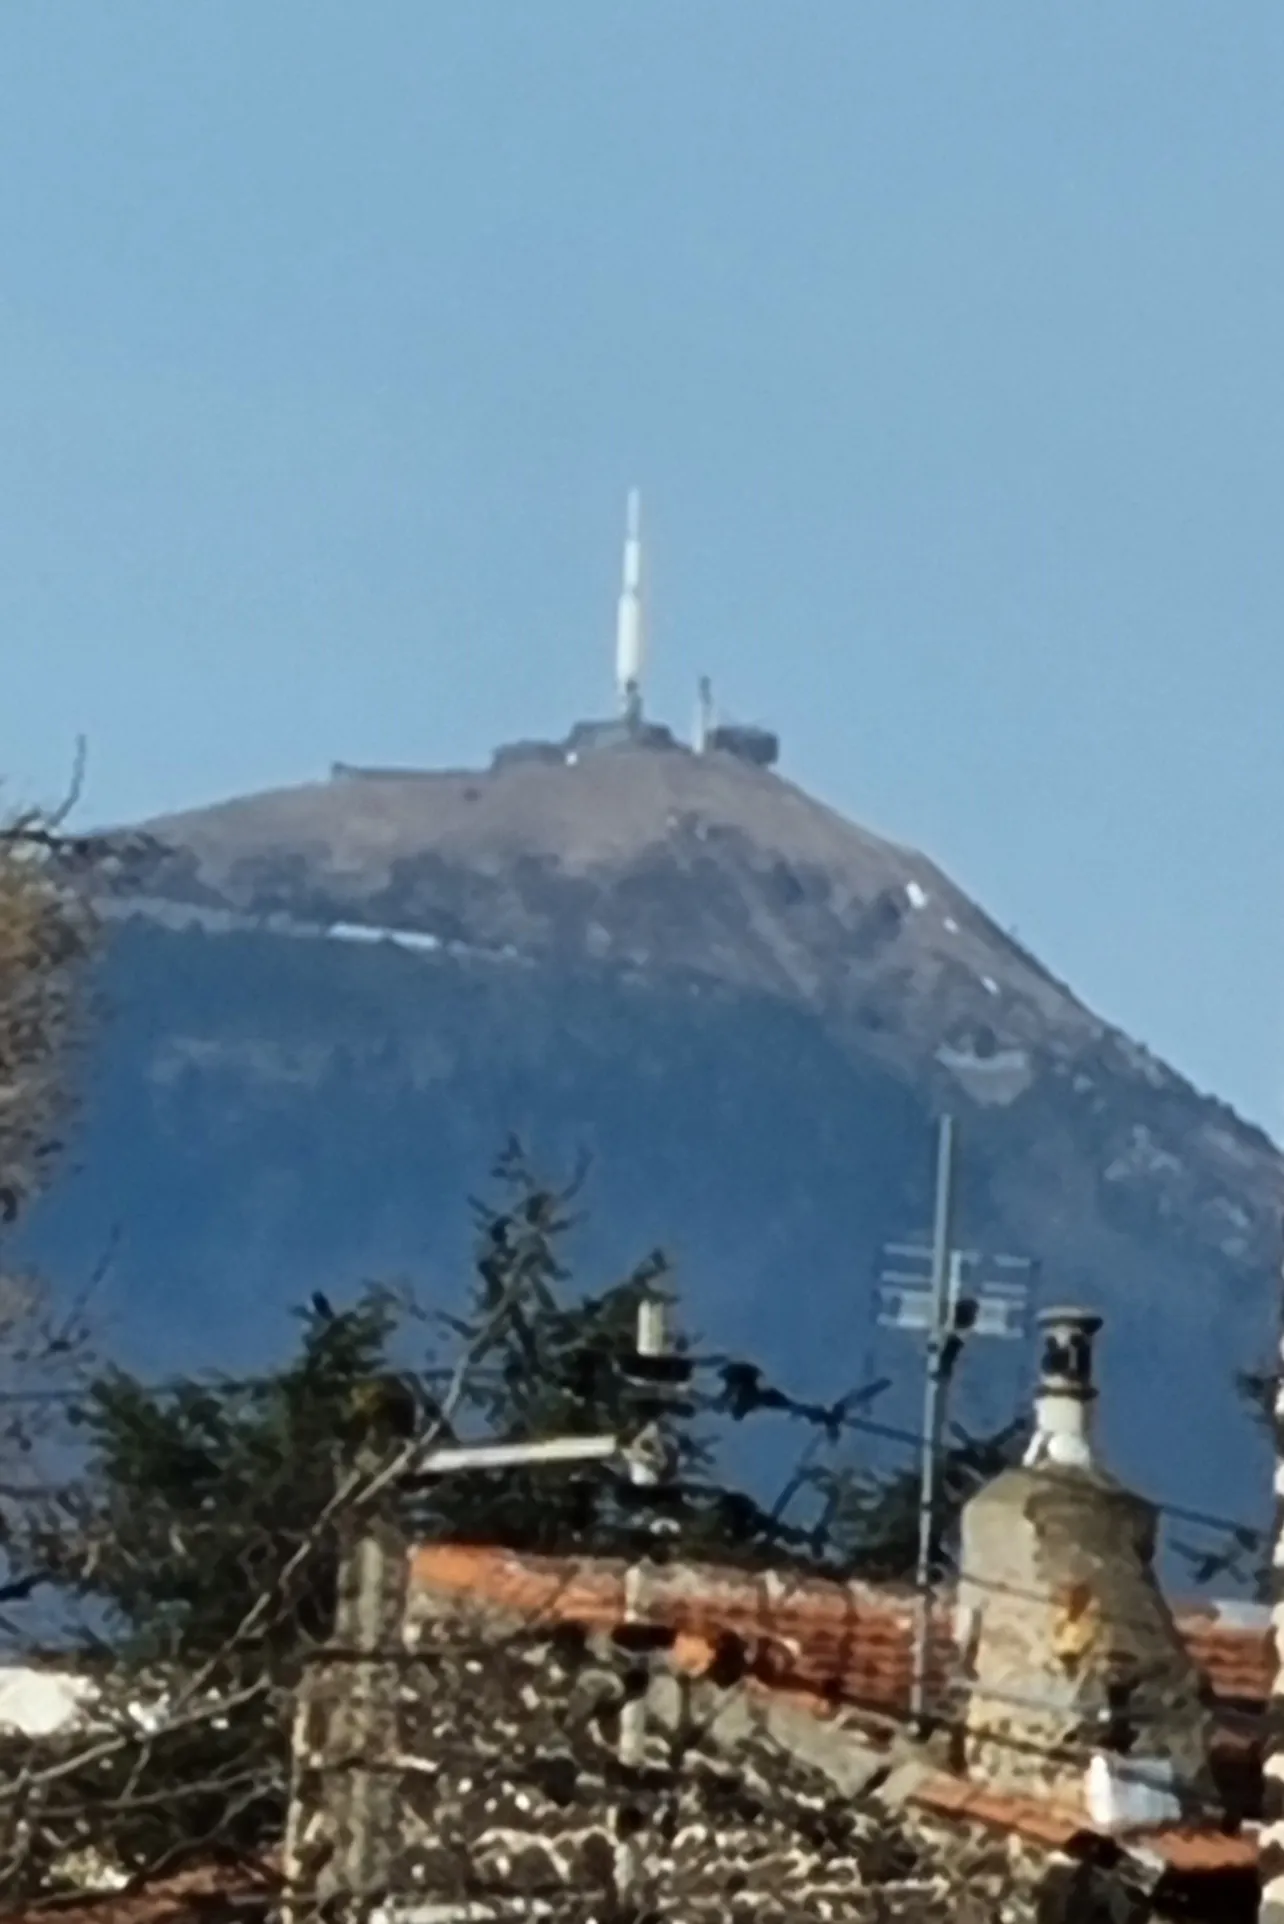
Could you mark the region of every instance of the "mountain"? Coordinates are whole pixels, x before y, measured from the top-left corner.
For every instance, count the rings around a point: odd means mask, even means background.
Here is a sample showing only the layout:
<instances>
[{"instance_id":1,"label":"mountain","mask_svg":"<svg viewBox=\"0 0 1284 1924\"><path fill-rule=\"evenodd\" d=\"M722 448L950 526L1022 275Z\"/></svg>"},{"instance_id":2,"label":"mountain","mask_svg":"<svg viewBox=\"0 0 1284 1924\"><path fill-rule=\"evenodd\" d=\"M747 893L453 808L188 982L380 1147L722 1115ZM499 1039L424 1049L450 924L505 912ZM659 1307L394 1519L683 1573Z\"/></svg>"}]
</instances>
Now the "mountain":
<instances>
[{"instance_id":1,"label":"mountain","mask_svg":"<svg viewBox=\"0 0 1284 1924\"><path fill-rule=\"evenodd\" d=\"M157 1368L208 1360L237 1368L281 1345L285 1308L309 1292L400 1273L452 1291L468 1257L466 1205L510 1130L554 1170L588 1154L586 1280L661 1243L675 1255L690 1316L718 1346L744 1344L799 1386L821 1393L853 1384L876 1360L910 1383L922 1356L907 1336L874 1330L872 1286L882 1242L922 1229L931 1205L932 1116L953 1110L963 1146L960 1235L969 1245L1039 1257L1044 1298L1084 1300L1104 1310L1102 1432L1119 1469L1187 1505L1256 1516L1266 1497L1255 1440L1233 1390L1235 1368L1262 1362L1274 1335L1281 1163L1270 1141L1102 1020L922 856L856 828L769 770L727 753L588 742L572 755L532 746L484 771L360 774L250 797L148 824L154 853L102 902L111 932L101 986L101 1017L74 1163L33 1219L29 1241L46 1267L73 1288L120 1235L98 1308L124 1347ZM975 1408L1011 1394L1015 1356L997 1343L965 1363Z\"/></svg>"}]
</instances>

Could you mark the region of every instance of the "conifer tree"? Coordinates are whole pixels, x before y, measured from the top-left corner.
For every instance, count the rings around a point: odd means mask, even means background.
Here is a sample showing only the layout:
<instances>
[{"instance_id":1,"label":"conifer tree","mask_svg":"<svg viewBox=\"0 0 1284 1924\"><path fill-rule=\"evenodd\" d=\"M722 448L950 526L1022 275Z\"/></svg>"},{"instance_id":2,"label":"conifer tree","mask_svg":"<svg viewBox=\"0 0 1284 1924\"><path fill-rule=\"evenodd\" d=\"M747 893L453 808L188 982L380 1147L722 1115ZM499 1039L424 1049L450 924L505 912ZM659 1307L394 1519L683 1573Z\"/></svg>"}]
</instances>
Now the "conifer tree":
<instances>
[{"instance_id":1,"label":"conifer tree","mask_svg":"<svg viewBox=\"0 0 1284 1924\"><path fill-rule=\"evenodd\" d=\"M639 1296L669 1288L667 1264L657 1252L601 1292L576 1295L565 1255L577 1194L539 1181L514 1145L500 1160L491 1197L476 1206L474 1273L463 1310L425 1313L404 1296L374 1287L339 1308L317 1294L299 1314L299 1345L281 1369L250 1381L195 1380L150 1387L121 1369L101 1373L77 1407L87 1460L82 1489L55 1521L44 1514L9 1544L11 1561L41 1571L93 1611L84 1649L113 1688L125 1729L109 1755L64 1772L25 1869L35 1886L62 1854L87 1843L137 1873L216 1851L251 1857L279 1841L287 1792L290 1721L302 1673L333 1630L339 1534L335 1496L361 1444L391 1453L413 1436L513 1439L626 1432L635 1415L625 1364L634 1344ZM662 1539L611 1468L457 1475L412 1486L401 1503L406 1527L422 1539L472 1539L532 1552L630 1555L664 1544L687 1559L795 1566L835 1576L907 1577L914 1555L912 1483L817 1459L789 1481L793 1503L770 1503L726 1480L718 1448L738 1423L763 1410L802 1423L805 1435L842 1440L850 1407L814 1408L774 1388L756 1364L703 1357L691 1403L671 1424L675 1469ZM963 1493L1003 1460L1007 1437L955 1449L944 1468L943 1544ZM132 1735L130 1704L177 1692L184 1715ZM424 1368L425 1332L436 1344Z\"/></svg>"}]
</instances>

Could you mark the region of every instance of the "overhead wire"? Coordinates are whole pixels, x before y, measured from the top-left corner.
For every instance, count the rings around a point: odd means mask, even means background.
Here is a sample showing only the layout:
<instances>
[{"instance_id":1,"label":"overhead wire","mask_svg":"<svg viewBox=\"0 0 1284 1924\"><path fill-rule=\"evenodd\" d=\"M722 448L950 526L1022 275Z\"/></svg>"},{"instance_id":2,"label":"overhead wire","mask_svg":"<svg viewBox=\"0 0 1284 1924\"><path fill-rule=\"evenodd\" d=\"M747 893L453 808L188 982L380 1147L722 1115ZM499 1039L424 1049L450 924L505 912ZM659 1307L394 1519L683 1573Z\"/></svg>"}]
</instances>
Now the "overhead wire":
<instances>
[{"instance_id":1,"label":"overhead wire","mask_svg":"<svg viewBox=\"0 0 1284 1924\"><path fill-rule=\"evenodd\" d=\"M831 1419L835 1435L856 1434L921 1451L927 1439L921 1430L818 1404L799 1401L775 1391L783 1400L766 1404L760 1412L808 1422L821 1429ZM275 1387L282 1382L283 1371L267 1371L244 1375L172 1376L140 1381L126 1375L124 1380L144 1397L163 1397L190 1392L236 1394ZM1158 1512L1174 1520L1233 1536L1245 1551L1264 1547L1270 1538L1268 1528L1166 1498L1146 1498ZM99 1383L111 1380L99 1378L80 1386L65 1385L33 1390L0 1390L0 1407L74 1407L91 1402ZM408 1383L427 1387L450 1381L453 1373L447 1366L405 1370L394 1366L385 1373ZM469 1373L469 1382L481 1387L497 1387L511 1380L504 1371L482 1367ZM716 1396L706 1395L698 1399L698 1413L738 1420ZM725 1352L686 1358L694 1368L724 1368L731 1359ZM1056 1466L1024 1465L1028 1475L1057 1479Z\"/></svg>"}]
</instances>

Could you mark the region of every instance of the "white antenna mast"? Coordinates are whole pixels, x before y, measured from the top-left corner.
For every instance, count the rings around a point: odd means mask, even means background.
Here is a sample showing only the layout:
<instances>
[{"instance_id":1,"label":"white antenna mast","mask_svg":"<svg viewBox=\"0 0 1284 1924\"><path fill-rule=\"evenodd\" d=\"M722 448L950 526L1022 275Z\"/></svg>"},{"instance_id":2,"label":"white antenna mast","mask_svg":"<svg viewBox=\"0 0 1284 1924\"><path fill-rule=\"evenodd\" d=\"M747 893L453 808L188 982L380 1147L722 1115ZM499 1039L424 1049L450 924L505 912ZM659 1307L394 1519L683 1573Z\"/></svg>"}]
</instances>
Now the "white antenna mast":
<instances>
[{"instance_id":1,"label":"white antenna mast","mask_svg":"<svg viewBox=\"0 0 1284 1924\"><path fill-rule=\"evenodd\" d=\"M697 754L707 753L715 721L715 713L711 680L705 675L699 679L693 746Z\"/></svg>"},{"instance_id":2,"label":"white antenna mast","mask_svg":"<svg viewBox=\"0 0 1284 1924\"><path fill-rule=\"evenodd\" d=\"M642 717L642 675L644 663L644 638L641 593L641 525L639 492L635 487L628 495L622 583L617 615L616 662L617 693L623 715L631 725L636 725Z\"/></svg>"}]
</instances>

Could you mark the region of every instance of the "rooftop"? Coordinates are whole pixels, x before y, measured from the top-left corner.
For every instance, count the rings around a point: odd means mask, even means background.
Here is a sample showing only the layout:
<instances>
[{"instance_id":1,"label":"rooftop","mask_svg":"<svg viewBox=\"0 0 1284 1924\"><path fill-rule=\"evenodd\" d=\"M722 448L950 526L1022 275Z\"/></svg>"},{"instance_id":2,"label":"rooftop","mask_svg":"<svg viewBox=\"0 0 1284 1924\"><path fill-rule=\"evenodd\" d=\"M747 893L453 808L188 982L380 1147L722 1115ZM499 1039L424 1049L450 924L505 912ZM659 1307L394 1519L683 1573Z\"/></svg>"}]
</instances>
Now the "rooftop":
<instances>
[{"instance_id":1,"label":"rooftop","mask_svg":"<svg viewBox=\"0 0 1284 1924\"><path fill-rule=\"evenodd\" d=\"M818 1719L854 1719L866 1738L879 1735L894 1758L909 1704L914 1598L906 1591L807 1578L681 1565L649 1572L643 1617L673 1633L668 1661L689 1676L716 1676L731 1641L742 1654L741 1680L751 1690L807 1710ZM1077 1854L1102 1849L1126 1855L1152 1879L1256 1874L1257 1838L1251 1827L1232 1834L1211 1816L1207 1825L1167 1827L1113 1838L1094 1831L1081 1812L1044 1797L1008 1795L919 1759L910 1769L891 1769L900 1799L928 1818L1002 1832L1041 1850ZM456 1545L421 1546L412 1552L411 1595L429 1607L441 1599L473 1604L532 1629L572 1624L597 1633L617 1631L625 1616L625 1565L601 1560L526 1557L488 1546ZM1196 1604L1177 1612L1177 1625L1216 1702L1230 1712L1259 1709L1271 1687L1271 1643L1258 1615L1226 1606ZM949 1609L939 1610L934 1628L930 1677L938 1694L949 1685L954 1661Z\"/></svg>"},{"instance_id":2,"label":"rooftop","mask_svg":"<svg viewBox=\"0 0 1284 1924\"><path fill-rule=\"evenodd\" d=\"M782 1686L812 1691L821 1699L900 1715L908 1711L915 1601L912 1591L856 1583L848 1585L780 1572L756 1573L684 1565L655 1570L648 1578L648 1614L677 1631L713 1639L731 1632L752 1647L761 1673ZM444 1544L419 1547L413 1554L413 1580L417 1585L489 1603L530 1623L573 1621L605 1631L619 1622L623 1614L625 1567L622 1563L522 1556L489 1546ZM1197 1601L1175 1609L1178 1629L1214 1700L1229 1710L1264 1707L1274 1675L1274 1652L1266 1612ZM944 1683L954 1663L952 1611L943 1604L934 1623L932 1665L938 1685Z\"/></svg>"}]
</instances>

